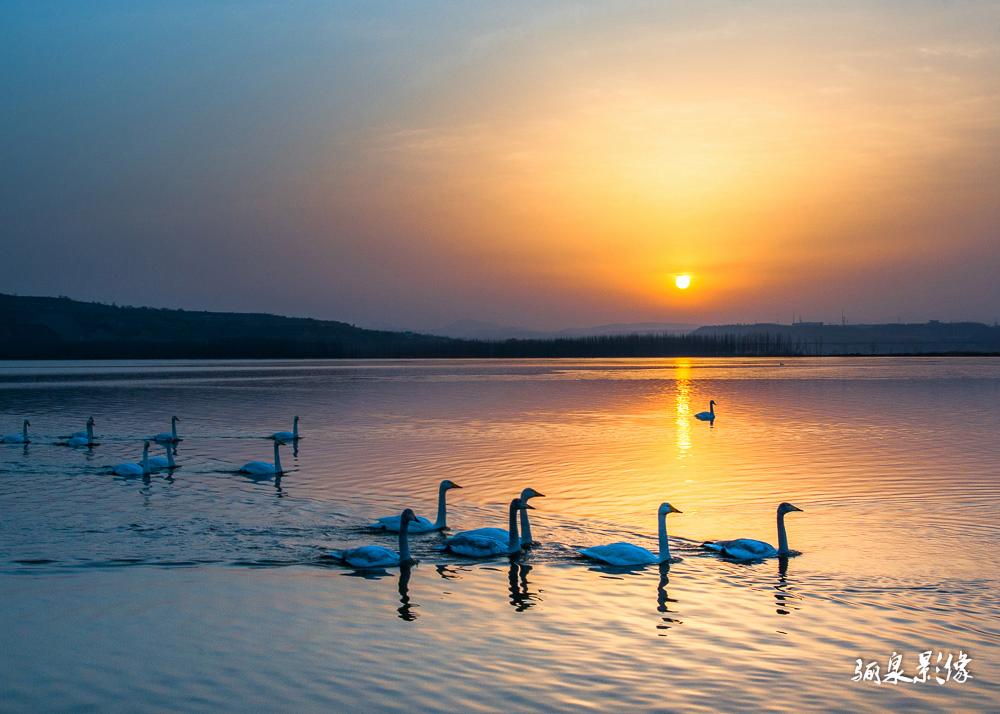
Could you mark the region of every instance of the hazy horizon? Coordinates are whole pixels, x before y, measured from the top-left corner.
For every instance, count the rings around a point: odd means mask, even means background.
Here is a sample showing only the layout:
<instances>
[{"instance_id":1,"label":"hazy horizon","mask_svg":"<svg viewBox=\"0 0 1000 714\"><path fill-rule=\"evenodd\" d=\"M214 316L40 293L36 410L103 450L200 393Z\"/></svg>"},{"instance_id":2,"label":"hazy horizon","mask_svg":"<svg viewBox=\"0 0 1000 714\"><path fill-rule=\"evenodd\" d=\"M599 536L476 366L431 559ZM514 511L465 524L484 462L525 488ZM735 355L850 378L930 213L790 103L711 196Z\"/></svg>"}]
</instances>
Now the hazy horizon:
<instances>
[{"instance_id":1,"label":"hazy horizon","mask_svg":"<svg viewBox=\"0 0 1000 714\"><path fill-rule=\"evenodd\" d=\"M501 7L242 2L147 5L113 1L92 5L3 4L5 105L0 110L2 291L136 305L276 313L423 331L468 319L539 330L644 322L703 324L805 320L863 323L973 320L993 324L1000 316L1000 7L990 2L775 3L509 3ZM674 288L676 274L693 276L689 290Z\"/></svg>"}]
</instances>

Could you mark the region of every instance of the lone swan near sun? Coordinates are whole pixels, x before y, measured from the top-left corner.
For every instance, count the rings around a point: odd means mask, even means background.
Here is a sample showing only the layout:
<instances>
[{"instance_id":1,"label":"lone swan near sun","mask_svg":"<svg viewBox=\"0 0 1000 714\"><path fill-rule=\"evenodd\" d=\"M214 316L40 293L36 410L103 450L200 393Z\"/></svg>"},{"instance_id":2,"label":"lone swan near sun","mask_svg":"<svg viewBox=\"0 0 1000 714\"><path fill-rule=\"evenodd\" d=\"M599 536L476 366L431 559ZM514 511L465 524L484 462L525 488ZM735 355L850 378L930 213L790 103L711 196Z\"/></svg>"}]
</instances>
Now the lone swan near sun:
<instances>
[{"instance_id":1,"label":"lone swan near sun","mask_svg":"<svg viewBox=\"0 0 1000 714\"><path fill-rule=\"evenodd\" d=\"M710 400L709 405L710 407L709 411L705 411L697 413L693 416L697 419L704 421L713 421L716 417L714 410L714 407L716 404L715 400Z\"/></svg>"},{"instance_id":2,"label":"lone swan near sun","mask_svg":"<svg viewBox=\"0 0 1000 714\"><path fill-rule=\"evenodd\" d=\"M703 543L704 548L718 552L726 557L738 560L756 560L780 556L784 557L798 555L798 551L789 550L787 535L784 522L784 515L790 512L801 512L802 509L784 501L777 507L777 517L778 549L770 544L762 541L744 538L732 540L718 541L711 541Z\"/></svg>"}]
</instances>

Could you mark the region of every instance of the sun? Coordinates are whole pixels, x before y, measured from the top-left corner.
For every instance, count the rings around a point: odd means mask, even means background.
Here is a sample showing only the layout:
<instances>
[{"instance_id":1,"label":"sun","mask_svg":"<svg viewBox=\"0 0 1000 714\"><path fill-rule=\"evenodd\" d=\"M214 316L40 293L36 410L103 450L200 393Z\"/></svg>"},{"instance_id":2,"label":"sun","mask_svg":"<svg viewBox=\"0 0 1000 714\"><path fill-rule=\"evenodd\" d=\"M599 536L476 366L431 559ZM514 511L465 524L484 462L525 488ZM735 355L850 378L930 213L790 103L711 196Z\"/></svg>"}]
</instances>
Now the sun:
<instances>
[{"instance_id":1,"label":"sun","mask_svg":"<svg viewBox=\"0 0 1000 714\"><path fill-rule=\"evenodd\" d=\"M674 277L674 282L676 287L681 290L685 290L690 287L691 281L691 276L688 274L680 274Z\"/></svg>"}]
</instances>

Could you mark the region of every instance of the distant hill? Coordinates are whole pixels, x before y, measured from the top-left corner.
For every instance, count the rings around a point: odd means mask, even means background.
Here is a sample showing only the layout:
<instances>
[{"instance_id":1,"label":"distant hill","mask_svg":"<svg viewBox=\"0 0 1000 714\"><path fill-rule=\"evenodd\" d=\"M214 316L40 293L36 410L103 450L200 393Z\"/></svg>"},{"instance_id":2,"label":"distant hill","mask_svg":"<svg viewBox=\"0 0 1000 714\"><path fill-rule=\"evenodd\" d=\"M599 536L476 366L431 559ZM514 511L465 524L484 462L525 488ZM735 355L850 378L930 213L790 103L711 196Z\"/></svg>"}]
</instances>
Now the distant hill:
<instances>
[{"instance_id":1,"label":"distant hill","mask_svg":"<svg viewBox=\"0 0 1000 714\"><path fill-rule=\"evenodd\" d=\"M932 321L925 323L913 323L857 325L826 324L819 322L801 322L790 325L767 323L703 326L694 331L692 335L716 338L768 336L782 339L790 348L801 354L809 355L868 354L928 354L985 353L1000 354L1000 327L971 322L947 322Z\"/></svg>"},{"instance_id":2,"label":"distant hill","mask_svg":"<svg viewBox=\"0 0 1000 714\"><path fill-rule=\"evenodd\" d=\"M76 301L68 298L28 297L0 294L0 358L161 358L184 357L206 358L223 357L400 357L433 355L440 351L446 353L454 341L447 338L410 333L367 330L340 322L275 316L270 314L213 312L116 306Z\"/></svg>"},{"instance_id":3,"label":"distant hill","mask_svg":"<svg viewBox=\"0 0 1000 714\"><path fill-rule=\"evenodd\" d=\"M690 332L698 327L694 324L649 322L633 323L619 323L582 327L567 328L558 330L538 330L514 326L507 326L481 320L461 320L430 330L434 334L463 339L489 340L526 339L554 339L584 337L622 335L683 334Z\"/></svg>"},{"instance_id":4,"label":"distant hill","mask_svg":"<svg viewBox=\"0 0 1000 714\"><path fill-rule=\"evenodd\" d=\"M29 297L0 294L0 359L295 358L461 358L741 356L790 356L810 354L837 354L1000 353L1000 328L974 323L930 323L923 325L834 326L817 323L704 326L687 334L607 334L516 339L472 340L405 332L363 329L343 322L287 317L257 313L231 313L119 306L77 301L63 297Z\"/></svg>"}]
</instances>

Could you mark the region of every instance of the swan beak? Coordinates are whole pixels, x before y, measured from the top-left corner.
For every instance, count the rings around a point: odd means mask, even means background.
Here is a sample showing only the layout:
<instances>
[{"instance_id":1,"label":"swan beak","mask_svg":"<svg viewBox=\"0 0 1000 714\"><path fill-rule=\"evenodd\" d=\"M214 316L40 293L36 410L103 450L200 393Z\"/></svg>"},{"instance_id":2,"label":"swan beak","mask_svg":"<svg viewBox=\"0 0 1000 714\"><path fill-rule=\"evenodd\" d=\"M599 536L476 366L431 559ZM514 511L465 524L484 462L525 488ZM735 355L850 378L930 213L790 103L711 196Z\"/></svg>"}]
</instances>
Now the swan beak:
<instances>
[{"instance_id":1,"label":"swan beak","mask_svg":"<svg viewBox=\"0 0 1000 714\"><path fill-rule=\"evenodd\" d=\"M535 508L529 504L527 503L523 503L521 508L528 510L535 510Z\"/></svg>"},{"instance_id":2,"label":"swan beak","mask_svg":"<svg viewBox=\"0 0 1000 714\"><path fill-rule=\"evenodd\" d=\"M789 509L790 511L803 512L803 509L797 507L793 505L789 504Z\"/></svg>"},{"instance_id":3,"label":"swan beak","mask_svg":"<svg viewBox=\"0 0 1000 714\"><path fill-rule=\"evenodd\" d=\"M457 484L453 483L452 482L451 488L454 489L459 489L463 488L463 487Z\"/></svg>"},{"instance_id":4,"label":"swan beak","mask_svg":"<svg viewBox=\"0 0 1000 714\"><path fill-rule=\"evenodd\" d=\"M680 510L672 506L671 505L669 513L676 513L681 514L684 512Z\"/></svg>"},{"instance_id":5,"label":"swan beak","mask_svg":"<svg viewBox=\"0 0 1000 714\"><path fill-rule=\"evenodd\" d=\"M535 491L534 497L545 497L545 494Z\"/></svg>"}]
</instances>

